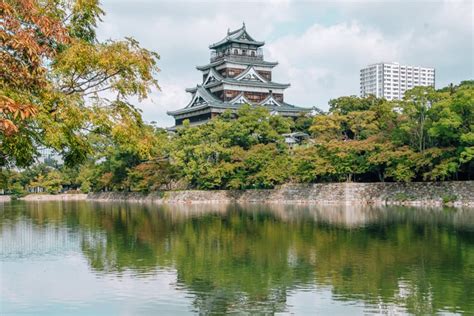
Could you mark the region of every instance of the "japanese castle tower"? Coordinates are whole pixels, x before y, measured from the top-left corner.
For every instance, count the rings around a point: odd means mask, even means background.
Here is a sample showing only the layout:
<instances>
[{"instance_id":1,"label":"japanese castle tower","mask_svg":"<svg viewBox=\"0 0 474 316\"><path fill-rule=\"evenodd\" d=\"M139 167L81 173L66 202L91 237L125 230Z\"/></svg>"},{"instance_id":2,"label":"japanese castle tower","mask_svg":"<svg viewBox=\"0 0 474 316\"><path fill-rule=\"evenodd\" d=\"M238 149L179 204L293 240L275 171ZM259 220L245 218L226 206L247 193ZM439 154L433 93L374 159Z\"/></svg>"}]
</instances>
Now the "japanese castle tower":
<instances>
[{"instance_id":1,"label":"japanese castle tower","mask_svg":"<svg viewBox=\"0 0 474 316\"><path fill-rule=\"evenodd\" d=\"M192 96L191 100L186 107L175 111L169 111L168 114L174 117L176 126L182 125L183 121L187 119L193 124L203 123L227 110L235 110L244 104L265 106L273 113L277 113L284 116L296 117L301 113L308 113L311 109L302 108L286 103L284 99L284 91L290 84L272 82L272 69L279 63L264 61L262 49L265 43L254 39L248 34L244 23L241 28L234 31L228 31L227 36L220 41L209 46L211 53L210 64L195 67L202 72L202 83L193 88L186 89Z\"/></svg>"}]
</instances>

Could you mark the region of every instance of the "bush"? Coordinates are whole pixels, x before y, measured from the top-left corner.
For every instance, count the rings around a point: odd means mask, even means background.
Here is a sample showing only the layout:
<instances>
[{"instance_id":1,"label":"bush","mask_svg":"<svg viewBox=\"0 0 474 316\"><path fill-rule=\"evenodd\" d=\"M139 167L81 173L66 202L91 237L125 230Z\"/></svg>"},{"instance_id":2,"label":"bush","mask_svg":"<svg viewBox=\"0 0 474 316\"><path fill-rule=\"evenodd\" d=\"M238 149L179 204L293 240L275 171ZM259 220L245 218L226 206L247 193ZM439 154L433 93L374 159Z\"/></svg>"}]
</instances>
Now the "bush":
<instances>
[{"instance_id":1,"label":"bush","mask_svg":"<svg viewBox=\"0 0 474 316\"><path fill-rule=\"evenodd\" d=\"M413 197L404 192L398 192L393 196L395 201L405 201L413 199L411 198Z\"/></svg>"},{"instance_id":2,"label":"bush","mask_svg":"<svg viewBox=\"0 0 474 316\"><path fill-rule=\"evenodd\" d=\"M443 195L442 198L443 204L445 204L449 203L454 202L457 200L457 196L453 194L445 194L447 195Z\"/></svg>"}]
</instances>

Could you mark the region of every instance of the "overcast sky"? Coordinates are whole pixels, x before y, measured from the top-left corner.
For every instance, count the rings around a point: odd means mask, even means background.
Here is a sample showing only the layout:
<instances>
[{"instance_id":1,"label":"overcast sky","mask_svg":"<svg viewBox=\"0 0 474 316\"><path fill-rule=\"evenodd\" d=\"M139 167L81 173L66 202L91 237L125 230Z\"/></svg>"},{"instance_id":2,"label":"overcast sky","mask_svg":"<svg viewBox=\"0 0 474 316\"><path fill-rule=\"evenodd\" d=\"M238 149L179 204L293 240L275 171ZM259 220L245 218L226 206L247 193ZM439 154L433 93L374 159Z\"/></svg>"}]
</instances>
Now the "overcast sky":
<instances>
[{"instance_id":1,"label":"overcast sky","mask_svg":"<svg viewBox=\"0 0 474 316\"><path fill-rule=\"evenodd\" d=\"M291 83L285 94L285 100L290 103L306 107L316 106L327 110L330 98L346 95L357 95L359 91L359 70L369 64L381 61L396 61L402 63L436 68L436 88L474 78L474 25L472 1L300 1L294 0L270 1L217 1L101 0L106 14L99 26L98 34L100 39L118 39L128 36L135 37L143 47L159 52L161 58L159 65L161 71L157 77L162 91L154 91L150 98L139 103L145 120L158 122L159 126L170 126L174 123L172 118L166 115L166 111L185 107L191 96L184 91L186 87L193 87L202 80L201 74L195 67L209 62L209 45L224 38L228 28L237 29L245 21L248 31L255 39L265 41L264 54L266 60L280 62L274 70L274 82Z\"/></svg>"}]
</instances>

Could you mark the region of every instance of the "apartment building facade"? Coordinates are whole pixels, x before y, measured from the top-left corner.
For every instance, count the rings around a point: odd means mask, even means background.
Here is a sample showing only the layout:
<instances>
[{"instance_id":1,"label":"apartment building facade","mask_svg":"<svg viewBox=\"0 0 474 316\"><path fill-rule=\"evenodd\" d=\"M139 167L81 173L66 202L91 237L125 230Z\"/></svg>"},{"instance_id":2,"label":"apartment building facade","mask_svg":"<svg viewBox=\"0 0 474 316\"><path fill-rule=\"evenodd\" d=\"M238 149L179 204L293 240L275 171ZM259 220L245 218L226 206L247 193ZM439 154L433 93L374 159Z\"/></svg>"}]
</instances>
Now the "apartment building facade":
<instances>
[{"instance_id":1,"label":"apartment building facade","mask_svg":"<svg viewBox=\"0 0 474 316\"><path fill-rule=\"evenodd\" d=\"M379 98L385 98L388 100L398 100L403 98L405 91L417 86L435 86L435 69L426 67L403 65L395 62L389 63L382 63L384 62L370 65L360 70L360 92L361 98L372 94Z\"/></svg>"}]
</instances>

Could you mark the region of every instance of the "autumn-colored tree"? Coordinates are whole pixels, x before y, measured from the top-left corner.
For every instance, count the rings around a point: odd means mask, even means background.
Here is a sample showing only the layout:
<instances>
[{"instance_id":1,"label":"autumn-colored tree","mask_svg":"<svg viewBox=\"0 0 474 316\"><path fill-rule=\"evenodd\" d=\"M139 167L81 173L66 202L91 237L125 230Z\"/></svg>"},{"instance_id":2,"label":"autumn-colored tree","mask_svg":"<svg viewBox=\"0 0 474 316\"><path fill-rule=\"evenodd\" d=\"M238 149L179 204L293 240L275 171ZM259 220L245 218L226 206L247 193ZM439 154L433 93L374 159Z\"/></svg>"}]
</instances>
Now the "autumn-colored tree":
<instances>
[{"instance_id":1,"label":"autumn-colored tree","mask_svg":"<svg viewBox=\"0 0 474 316\"><path fill-rule=\"evenodd\" d=\"M34 97L39 95L41 91L48 85L47 72L45 61L54 57L59 46L67 43L69 39L66 29L61 25L61 21L47 12L34 1L30 0L19 0L17 1L1 1L0 6L0 41L1 45L0 56L0 131L9 136L18 131L20 122L37 113L38 110L34 103Z\"/></svg>"},{"instance_id":2,"label":"autumn-colored tree","mask_svg":"<svg viewBox=\"0 0 474 316\"><path fill-rule=\"evenodd\" d=\"M1 1L0 38L2 44L0 63L1 78L0 87L0 166L12 164L23 166L30 164L38 153L36 149L40 144L54 149L62 155L66 163L71 165L83 161L92 150L90 138L105 135L121 142L133 143L133 137L141 139L140 129L143 125L139 111L128 102L128 97L146 98L150 88L158 86L154 76L158 69L156 65L158 55L139 46L138 42L130 38L124 40L100 42L96 39L94 29L103 12L100 8L97 0L56 1L18 0Z\"/></svg>"},{"instance_id":3,"label":"autumn-colored tree","mask_svg":"<svg viewBox=\"0 0 474 316\"><path fill-rule=\"evenodd\" d=\"M172 189L173 181L176 181L178 172L165 156L154 160L141 163L134 167L129 169L127 182L128 181L132 189L136 191L147 192L161 190L168 190Z\"/></svg>"}]
</instances>

